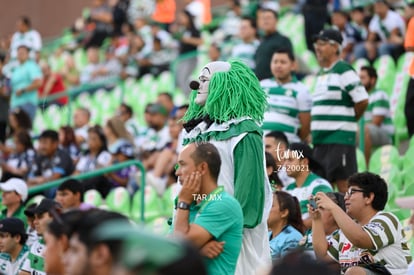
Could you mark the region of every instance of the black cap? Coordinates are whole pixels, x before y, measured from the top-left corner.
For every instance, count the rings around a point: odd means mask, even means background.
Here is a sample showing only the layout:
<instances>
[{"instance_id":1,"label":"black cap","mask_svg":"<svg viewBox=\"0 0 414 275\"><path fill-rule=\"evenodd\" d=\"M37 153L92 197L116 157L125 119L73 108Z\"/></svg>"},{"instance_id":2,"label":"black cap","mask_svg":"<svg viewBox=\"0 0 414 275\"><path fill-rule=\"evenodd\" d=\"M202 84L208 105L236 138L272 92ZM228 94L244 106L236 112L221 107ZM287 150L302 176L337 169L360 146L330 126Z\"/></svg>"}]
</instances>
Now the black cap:
<instances>
[{"instance_id":1,"label":"black cap","mask_svg":"<svg viewBox=\"0 0 414 275\"><path fill-rule=\"evenodd\" d=\"M326 29L320 31L319 34L313 36L313 41L321 40L330 41L334 41L341 45L343 41L343 39L342 35L338 30L332 29Z\"/></svg>"},{"instance_id":2,"label":"black cap","mask_svg":"<svg viewBox=\"0 0 414 275\"><path fill-rule=\"evenodd\" d=\"M34 214L41 214L47 212L53 208L61 208L60 204L52 199L44 198L34 210Z\"/></svg>"},{"instance_id":3,"label":"black cap","mask_svg":"<svg viewBox=\"0 0 414 275\"><path fill-rule=\"evenodd\" d=\"M26 233L23 221L17 218L11 217L9 218L7 218L0 220L0 232L4 232L9 233L15 235L13 234L25 235Z\"/></svg>"}]
</instances>

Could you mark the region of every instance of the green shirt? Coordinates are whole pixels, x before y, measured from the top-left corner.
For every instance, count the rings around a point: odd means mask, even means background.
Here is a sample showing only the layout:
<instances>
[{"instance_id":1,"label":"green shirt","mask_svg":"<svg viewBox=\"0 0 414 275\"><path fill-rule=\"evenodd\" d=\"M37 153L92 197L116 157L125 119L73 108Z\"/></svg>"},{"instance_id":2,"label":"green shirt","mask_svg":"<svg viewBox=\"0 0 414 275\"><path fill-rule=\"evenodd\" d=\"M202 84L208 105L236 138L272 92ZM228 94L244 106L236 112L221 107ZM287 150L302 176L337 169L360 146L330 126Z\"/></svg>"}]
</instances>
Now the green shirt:
<instances>
[{"instance_id":1,"label":"green shirt","mask_svg":"<svg viewBox=\"0 0 414 275\"><path fill-rule=\"evenodd\" d=\"M343 61L338 61L330 69L322 69L318 74L312 97L313 103L311 111L311 124L312 140L314 145L325 144L332 144L355 145L356 141L357 122L355 116L354 106L357 103L368 99L368 95L360 80L359 76L349 64Z\"/></svg>"},{"instance_id":2,"label":"green shirt","mask_svg":"<svg viewBox=\"0 0 414 275\"><path fill-rule=\"evenodd\" d=\"M192 214L191 212L197 211L193 223L204 228L206 230L213 236L213 239L219 242L225 242L223 252L217 257L213 259L206 259L206 263L208 274L214 275L222 274L226 275L235 273L236 266L238 257L240 253L242 243L243 225L243 214L240 205L236 199L224 191L224 187L220 186L212 192L195 208L190 209L190 217Z\"/></svg>"},{"instance_id":3,"label":"green shirt","mask_svg":"<svg viewBox=\"0 0 414 275\"><path fill-rule=\"evenodd\" d=\"M28 272L31 274L42 275L46 275L46 272L44 270L44 258L43 254L45 247L45 243L42 237L39 237L39 240L32 244L30 251L26 260L25 261L21 270Z\"/></svg>"},{"instance_id":4,"label":"green shirt","mask_svg":"<svg viewBox=\"0 0 414 275\"><path fill-rule=\"evenodd\" d=\"M25 208L23 204L13 213L14 214L10 217L14 217L19 219L22 220L25 226L26 229L27 227L27 218L25 214L24 213ZM0 220L7 218L7 209L3 209L0 213Z\"/></svg>"}]
</instances>

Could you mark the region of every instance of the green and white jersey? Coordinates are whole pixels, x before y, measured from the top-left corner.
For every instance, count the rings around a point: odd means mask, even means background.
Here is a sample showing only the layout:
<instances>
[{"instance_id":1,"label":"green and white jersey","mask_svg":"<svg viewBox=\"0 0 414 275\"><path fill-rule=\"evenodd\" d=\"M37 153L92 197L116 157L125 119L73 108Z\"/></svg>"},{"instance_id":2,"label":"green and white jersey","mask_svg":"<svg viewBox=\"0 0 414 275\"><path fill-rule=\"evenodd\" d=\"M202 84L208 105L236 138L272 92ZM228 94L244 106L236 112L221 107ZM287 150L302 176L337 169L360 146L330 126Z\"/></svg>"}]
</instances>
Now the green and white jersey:
<instances>
[{"instance_id":1,"label":"green and white jersey","mask_svg":"<svg viewBox=\"0 0 414 275\"><path fill-rule=\"evenodd\" d=\"M363 226L364 231L368 233L375 247L373 250L359 248L354 246L346 237L341 230L331 236L328 241L328 255L340 264L342 273L350 266L363 266L367 264L379 263L385 266L392 275L406 275L408 266L411 261L411 256L403 232L402 226L397 217L391 213L379 211L367 224Z\"/></svg>"},{"instance_id":2,"label":"green and white jersey","mask_svg":"<svg viewBox=\"0 0 414 275\"><path fill-rule=\"evenodd\" d=\"M391 136L393 135L394 129L391 117L389 97L384 91L374 90L369 95L369 104L366 111L365 110L364 117L365 123L371 123L373 116L383 116L384 118L380 128L384 130Z\"/></svg>"},{"instance_id":3,"label":"green and white jersey","mask_svg":"<svg viewBox=\"0 0 414 275\"><path fill-rule=\"evenodd\" d=\"M12 260L9 254L5 253L0 253L0 272L1 274L14 275L18 275L20 270L22 267L24 262L28 256L29 252L29 250L28 246L24 245L21 250L17 258L14 262L10 261Z\"/></svg>"},{"instance_id":4,"label":"green and white jersey","mask_svg":"<svg viewBox=\"0 0 414 275\"><path fill-rule=\"evenodd\" d=\"M235 44L233 48L231 53L231 57L240 59L241 60L252 69L256 68L255 67L255 57L256 50L260 42L260 41L256 39L251 42L248 43L241 41L240 42Z\"/></svg>"},{"instance_id":5,"label":"green and white jersey","mask_svg":"<svg viewBox=\"0 0 414 275\"><path fill-rule=\"evenodd\" d=\"M295 79L291 82L280 85L274 78L262 80L260 83L262 87L268 96L268 108L264 115L264 119L262 127L263 130L278 131L284 132L290 143L295 142L300 142L300 139L297 134L300 127L301 127L298 115L302 112L310 112L312 105L312 100L308 88L303 84Z\"/></svg>"},{"instance_id":6,"label":"green and white jersey","mask_svg":"<svg viewBox=\"0 0 414 275\"><path fill-rule=\"evenodd\" d=\"M21 270L28 272L32 275L46 275L46 272L44 270L44 261L43 252L45 248L45 243L43 239L44 238L38 238L40 239L31 245L30 251L27 258L24 262L23 266Z\"/></svg>"},{"instance_id":7,"label":"green and white jersey","mask_svg":"<svg viewBox=\"0 0 414 275\"><path fill-rule=\"evenodd\" d=\"M323 144L332 144L355 145L356 141L357 122L355 117L354 104L368 99L368 95L365 89L362 85L359 77L351 65L343 61L339 61L328 69L322 69L319 73L317 77L312 100L313 104L311 112L311 123L312 141L314 145Z\"/></svg>"},{"instance_id":8,"label":"green and white jersey","mask_svg":"<svg viewBox=\"0 0 414 275\"><path fill-rule=\"evenodd\" d=\"M310 173L301 187L298 187L295 182L289 185L284 190L293 196L294 196L298 199L300 206L302 215L302 219L308 218L309 216L307 205L309 202L309 197L316 194L318 192L333 192L332 186L329 182L315 174Z\"/></svg>"}]
</instances>

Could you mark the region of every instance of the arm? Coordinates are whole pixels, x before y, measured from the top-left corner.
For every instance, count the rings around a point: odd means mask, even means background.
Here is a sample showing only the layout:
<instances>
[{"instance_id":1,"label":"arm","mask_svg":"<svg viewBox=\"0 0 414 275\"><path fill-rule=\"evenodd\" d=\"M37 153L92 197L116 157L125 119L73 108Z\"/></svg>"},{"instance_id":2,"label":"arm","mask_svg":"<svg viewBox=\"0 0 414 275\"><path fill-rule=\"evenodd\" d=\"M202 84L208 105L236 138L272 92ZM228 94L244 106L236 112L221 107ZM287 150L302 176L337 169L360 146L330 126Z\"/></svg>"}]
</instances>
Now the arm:
<instances>
[{"instance_id":1,"label":"arm","mask_svg":"<svg viewBox=\"0 0 414 275\"><path fill-rule=\"evenodd\" d=\"M189 44L195 46L199 46L203 44L203 39L198 37L184 37L180 40L184 43Z\"/></svg>"},{"instance_id":2,"label":"arm","mask_svg":"<svg viewBox=\"0 0 414 275\"><path fill-rule=\"evenodd\" d=\"M19 96L25 92L29 92L34 90L38 90L41 87L42 83L42 79L40 78L33 80L31 84L20 90L18 90L16 91L16 95Z\"/></svg>"},{"instance_id":3,"label":"arm","mask_svg":"<svg viewBox=\"0 0 414 275\"><path fill-rule=\"evenodd\" d=\"M206 230L202 227L198 225L194 224L189 224L189 210L177 209L176 218L174 228L174 234L181 235L186 239L193 243L196 247L200 248L204 246L208 241L212 239L212 235ZM189 176L183 179L182 188L180 192L178 202L182 201L188 204L192 203L194 199L193 194L199 194L200 190L201 182L201 176L197 171Z\"/></svg>"},{"instance_id":4,"label":"arm","mask_svg":"<svg viewBox=\"0 0 414 275\"><path fill-rule=\"evenodd\" d=\"M318 209L315 210L308 206L308 210L312 220L312 242L316 257L321 260L327 261L331 261L332 260L327 253L328 249L328 245L325 234L323 223L321 219L321 215Z\"/></svg>"},{"instance_id":5,"label":"arm","mask_svg":"<svg viewBox=\"0 0 414 275\"><path fill-rule=\"evenodd\" d=\"M378 116L373 116L372 119L372 123L377 126L380 127L385 117L384 116L376 115Z\"/></svg>"},{"instance_id":6,"label":"arm","mask_svg":"<svg viewBox=\"0 0 414 275\"><path fill-rule=\"evenodd\" d=\"M44 183L56 180L62 177L63 176L59 173L54 173L49 177L40 176L29 178L27 181L27 185L30 187L43 184Z\"/></svg>"},{"instance_id":7,"label":"arm","mask_svg":"<svg viewBox=\"0 0 414 275\"><path fill-rule=\"evenodd\" d=\"M301 127L299 130L299 136L301 139L302 140L306 140L310 133L310 125L311 117L310 112L300 112L299 115L298 115Z\"/></svg>"},{"instance_id":8,"label":"arm","mask_svg":"<svg viewBox=\"0 0 414 275\"><path fill-rule=\"evenodd\" d=\"M48 96L56 80L56 76L55 74L51 74L51 75L47 81L44 88L43 93L42 97L43 96L44 97Z\"/></svg>"},{"instance_id":9,"label":"arm","mask_svg":"<svg viewBox=\"0 0 414 275\"><path fill-rule=\"evenodd\" d=\"M363 100L354 104L355 117L357 121L359 120L365 111L368 105L368 99L364 99L366 100Z\"/></svg>"},{"instance_id":10,"label":"arm","mask_svg":"<svg viewBox=\"0 0 414 275\"><path fill-rule=\"evenodd\" d=\"M374 249L375 247L368 233L358 224L354 221L336 204L324 193L318 191L316 198L318 208L322 208L330 212L334 218L338 226L347 238L354 246L365 249Z\"/></svg>"},{"instance_id":11,"label":"arm","mask_svg":"<svg viewBox=\"0 0 414 275\"><path fill-rule=\"evenodd\" d=\"M253 228L261 223L262 219L265 201L265 176L265 170L263 156L263 142L261 136L255 132L253 133L249 133L238 143L233 152L234 160L234 196L239 202L243 210L244 222L244 228Z\"/></svg>"}]
</instances>

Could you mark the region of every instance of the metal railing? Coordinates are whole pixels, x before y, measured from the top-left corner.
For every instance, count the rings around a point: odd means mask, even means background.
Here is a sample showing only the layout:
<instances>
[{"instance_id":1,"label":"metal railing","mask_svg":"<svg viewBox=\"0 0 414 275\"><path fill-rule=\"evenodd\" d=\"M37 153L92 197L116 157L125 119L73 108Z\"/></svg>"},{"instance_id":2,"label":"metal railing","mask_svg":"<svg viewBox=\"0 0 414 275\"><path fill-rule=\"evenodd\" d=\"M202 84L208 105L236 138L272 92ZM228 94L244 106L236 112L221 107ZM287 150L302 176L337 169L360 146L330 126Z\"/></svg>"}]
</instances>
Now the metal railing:
<instances>
[{"instance_id":1,"label":"metal railing","mask_svg":"<svg viewBox=\"0 0 414 275\"><path fill-rule=\"evenodd\" d=\"M73 179L82 180L87 179L98 176L108 173L116 171L126 167L132 166L136 166L141 172L141 183L140 187L139 192L141 192L141 221L144 222L145 220L145 169L143 165L140 161L136 160L131 160L120 163L115 164L111 166L80 174L66 177L53 181L37 186L29 188L29 195L41 193L51 188L57 187L63 182L69 179Z\"/></svg>"}]
</instances>

